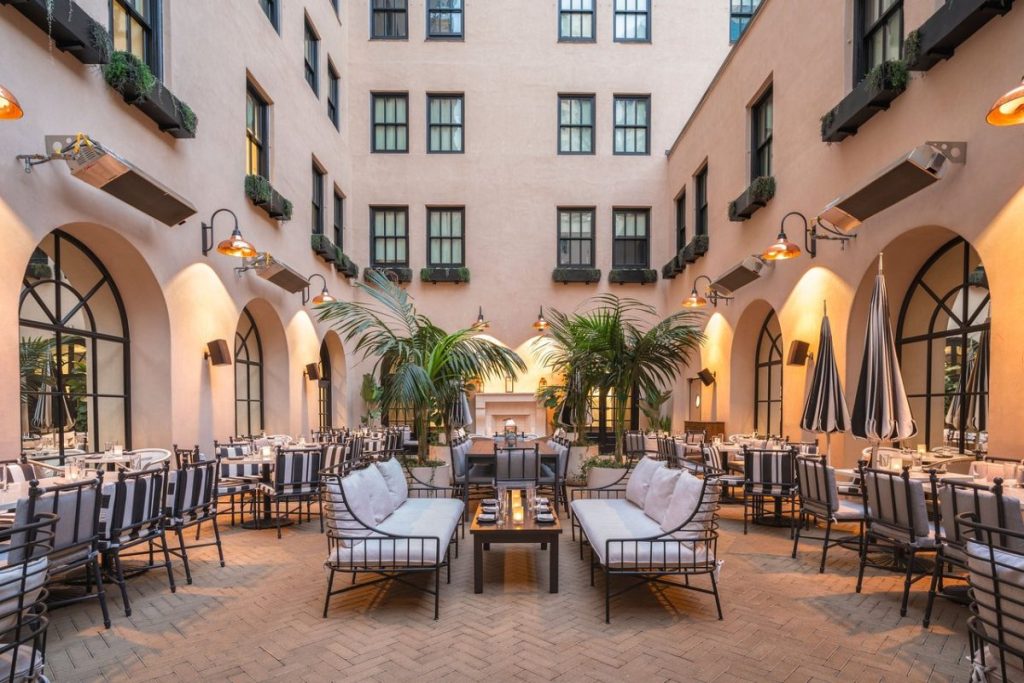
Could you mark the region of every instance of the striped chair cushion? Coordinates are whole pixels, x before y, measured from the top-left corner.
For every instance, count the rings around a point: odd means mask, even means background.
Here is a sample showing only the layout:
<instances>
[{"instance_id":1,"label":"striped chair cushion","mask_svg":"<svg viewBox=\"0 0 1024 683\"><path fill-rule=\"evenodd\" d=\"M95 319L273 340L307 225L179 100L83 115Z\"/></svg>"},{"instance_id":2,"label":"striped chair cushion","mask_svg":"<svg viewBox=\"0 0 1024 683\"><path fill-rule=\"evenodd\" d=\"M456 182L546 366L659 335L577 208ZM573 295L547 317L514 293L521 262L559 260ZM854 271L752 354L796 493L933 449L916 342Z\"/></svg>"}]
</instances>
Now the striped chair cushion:
<instances>
[{"instance_id":1,"label":"striped chair cushion","mask_svg":"<svg viewBox=\"0 0 1024 683\"><path fill-rule=\"evenodd\" d=\"M33 465L26 463L8 463L6 466L6 473L7 481L12 482L25 482L33 480L37 480L40 478Z\"/></svg>"},{"instance_id":2,"label":"striped chair cushion","mask_svg":"<svg viewBox=\"0 0 1024 683\"><path fill-rule=\"evenodd\" d=\"M226 479L245 480L254 480L259 481L262 477L262 464L257 462L240 462L220 461L219 466L220 478L222 481Z\"/></svg>"},{"instance_id":3,"label":"striped chair cushion","mask_svg":"<svg viewBox=\"0 0 1024 683\"><path fill-rule=\"evenodd\" d=\"M238 459L250 454L250 448L248 444L237 444L230 446L220 446L217 448L216 455L218 459Z\"/></svg>"},{"instance_id":4,"label":"striped chair cushion","mask_svg":"<svg viewBox=\"0 0 1024 683\"><path fill-rule=\"evenodd\" d=\"M794 454L790 451L749 451L744 454L745 462L745 492L754 495L786 496L794 493L796 489Z\"/></svg>"},{"instance_id":5,"label":"striped chair cushion","mask_svg":"<svg viewBox=\"0 0 1024 683\"><path fill-rule=\"evenodd\" d=\"M316 492L319 488L319 476L321 457L321 450L283 450L278 453L274 475L273 485L261 484L261 490L269 496L305 495Z\"/></svg>"},{"instance_id":6,"label":"striped chair cushion","mask_svg":"<svg viewBox=\"0 0 1024 683\"><path fill-rule=\"evenodd\" d=\"M323 469L332 469L338 466L344 461L345 453L348 447L348 439L344 442L339 444L333 444L326 447L323 465Z\"/></svg>"},{"instance_id":7,"label":"striped chair cushion","mask_svg":"<svg viewBox=\"0 0 1024 683\"><path fill-rule=\"evenodd\" d=\"M170 473L167 489L166 503L171 524L182 524L213 515L215 511L217 469L215 463L200 463Z\"/></svg>"},{"instance_id":8,"label":"striped chair cushion","mask_svg":"<svg viewBox=\"0 0 1024 683\"><path fill-rule=\"evenodd\" d=\"M259 483L254 481L225 479L221 478L218 482L216 493L217 497L241 494L257 490Z\"/></svg>"},{"instance_id":9,"label":"striped chair cushion","mask_svg":"<svg viewBox=\"0 0 1024 683\"><path fill-rule=\"evenodd\" d=\"M164 472L160 470L148 474L127 479L103 487L99 520L100 539L99 544L101 549L115 548L140 539L150 538L160 533L160 523L162 515L162 500L164 481Z\"/></svg>"}]
</instances>

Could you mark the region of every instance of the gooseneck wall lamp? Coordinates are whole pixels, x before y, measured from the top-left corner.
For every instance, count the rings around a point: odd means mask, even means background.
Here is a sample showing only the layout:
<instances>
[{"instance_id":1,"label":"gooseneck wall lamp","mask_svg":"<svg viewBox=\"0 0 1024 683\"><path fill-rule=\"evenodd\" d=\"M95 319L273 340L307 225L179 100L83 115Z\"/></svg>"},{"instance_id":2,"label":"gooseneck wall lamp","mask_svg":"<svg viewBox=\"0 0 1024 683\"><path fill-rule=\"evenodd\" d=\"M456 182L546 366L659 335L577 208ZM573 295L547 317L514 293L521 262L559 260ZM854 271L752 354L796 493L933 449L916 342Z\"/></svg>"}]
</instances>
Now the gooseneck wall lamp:
<instances>
[{"instance_id":1,"label":"gooseneck wall lamp","mask_svg":"<svg viewBox=\"0 0 1024 683\"><path fill-rule=\"evenodd\" d=\"M543 315L543 308L541 305L538 318L532 325L535 330L540 334L544 334L549 325Z\"/></svg>"},{"instance_id":2,"label":"gooseneck wall lamp","mask_svg":"<svg viewBox=\"0 0 1024 683\"><path fill-rule=\"evenodd\" d=\"M302 292L302 304L305 305L310 302L310 288L313 278L318 278L322 281L323 285L321 293L312 297L311 304L316 306L337 301L329 292L326 284L326 280L320 273L314 273L306 278L310 283Z\"/></svg>"},{"instance_id":3,"label":"gooseneck wall lamp","mask_svg":"<svg viewBox=\"0 0 1024 683\"><path fill-rule=\"evenodd\" d=\"M222 208L215 211L211 216L208 223L201 223L202 252L205 257L213 249L214 243L213 228L216 216L223 212L229 213L234 220L234 228L229 238L222 241L216 246L217 252L223 255L241 258L252 258L257 255L257 251L253 244L244 239L241 235L237 217L230 209Z\"/></svg>"},{"instance_id":4,"label":"gooseneck wall lamp","mask_svg":"<svg viewBox=\"0 0 1024 683\"><path fill-rule=\"evenodd\" d=\"M799 217L803 221L805 232L809 229L807 219L803 214L794 211L787 214L783 217L780 226L780 231L775 242L765 249L760 257L766 261L776 261L793 259L800 255L801 251L800 247L788 239L785 229L785 221L791 217Z\"/></svg>"},{"instance_id":5,"label":"gooseneck wall lamp","mask_svg":"<svg viewBox=\"0 0 1024 683\"><path fill-rule=\"evenodd\" d=\"M855 233L844 234L831 225L823 221L820 217L816 217L809 226L805 226L804 241L805 245L805 249L811 258L815 258L817 254L817 240L839 241L841 249L845 249L845 246L848 241L856 237Z\"/></svg>"},{"instance_id":6,"label":"gooseneck wall lamp","mask_svg":"<svg viewBox=\"0 0 1024 683\"><path fill-rule=\"evenodd\" d=\"M473 325L474 329L481 331L485 330L489 328L489 324L485 318L482 312L482 305L479 309L478 317Z\"/></svg>"},{"instance_id":7,"label":"gooseneck wall lamp","mask_svg":"<svg viewBox=\"0 0 1024 683\"><path fill-rule=\"evenodd\" d=\"M732 301L734 297L723 295L711 288L712 282L711 278L705 275L700 275L694 281L692 290L690 296L682 302L682 307L689 309L701 309L706 307L710 301L716 308L720 300L726 303ZM698 288L698 283L702 280L707 280L708 285L703 294L699 293Z\"/></svg>"}]
</instances>

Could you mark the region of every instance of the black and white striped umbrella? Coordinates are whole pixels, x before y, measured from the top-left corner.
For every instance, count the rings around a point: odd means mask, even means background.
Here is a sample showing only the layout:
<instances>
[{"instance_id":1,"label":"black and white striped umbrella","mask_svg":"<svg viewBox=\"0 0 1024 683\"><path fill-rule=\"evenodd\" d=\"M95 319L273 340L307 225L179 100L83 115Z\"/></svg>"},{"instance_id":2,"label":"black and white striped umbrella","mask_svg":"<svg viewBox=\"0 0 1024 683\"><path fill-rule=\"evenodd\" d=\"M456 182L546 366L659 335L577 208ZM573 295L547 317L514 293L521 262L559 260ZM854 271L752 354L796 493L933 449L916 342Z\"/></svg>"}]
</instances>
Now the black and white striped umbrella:
<instances>
[{"instance_id":1,"label":"black and white striped umbrella","mask_svg":"<svg viewBox=\"0 0 1024 683\"><path fill-rule=\"evenodd\" d=\"M466 392L463 390L459 392L459 398L452 403L449 421L451 427L456 429L465 427L471 425L473 422L472 412L470 408Z\"/></svg>"},{"instance_id":2,"label":"black and white striped umbrella","mask_svg":"<svg viewBox=\"0 0 1024 683\"><path fill-rule=\"evenodd\" d=\"M850 419L846 401L842 389L834 352L831 330L826 308L822 319L819 339L818 356L811 385L806 400L800 427L807 431L826 434L826 440L833 433L845 432L849 427Z\"/></svg>"},{"instance_id":3,"label":"black and white striped umbrella","mask_svg":"<svg viewBox=\"0 0 1024 683\"><path fill-rule=\"evenodd\" d=\"M872 464L880 442L910 438L917 433L917 427L913 417L900 370L890 316L882 264L882 257L880 253L878 270L870 303L863 357L854 404L851 427L853 436L872 441Z\"/></svg>"},{"instance_id":4,"label":"black and white striped umbrella","mask_svg":"<svg viewBox=\"0 0 1024 683\"><path fill-rule=\"evenodd\" d=\"M968 373L962 376L963 387L953 397L945 418L946 424L956 430L961 428L960 420L962 408L961 396L966 396L967 410L963 427L968 430L979 432L987 430L988 403L990 334L989 329L985 329L981 334L978 344L968 364Z\"/></svg>"}]
</instances>

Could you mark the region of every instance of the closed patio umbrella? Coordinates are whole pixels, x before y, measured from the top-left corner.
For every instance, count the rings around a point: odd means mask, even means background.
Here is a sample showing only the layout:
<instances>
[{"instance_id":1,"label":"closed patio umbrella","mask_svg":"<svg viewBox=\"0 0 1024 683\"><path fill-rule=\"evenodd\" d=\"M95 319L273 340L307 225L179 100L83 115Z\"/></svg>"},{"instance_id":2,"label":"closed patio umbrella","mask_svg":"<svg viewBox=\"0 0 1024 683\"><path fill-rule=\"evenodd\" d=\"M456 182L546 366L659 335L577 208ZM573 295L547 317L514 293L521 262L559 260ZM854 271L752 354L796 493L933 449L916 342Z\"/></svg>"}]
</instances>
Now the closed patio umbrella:
<instances>
[{"instance_id":1,"label":"closed patio umbrella","mask_svg":"<svg viewBox=\"0 0 1024 683\"><path fill-rule=\"evenodd\" d=\"M905 439L917 434L917 428L911 412L897 357L883 272L882 257L880 253L878 272L876 276L869 309L863 356L852 416L851 431L855 437L870 440L872 445L871 465L873 466L880 442Z\"/></svg>"},{"instance_id":2,"label":"closed patio umbrella","mask_svg":"<svg viewBox=\"0 0 1024 683\"><path fill-rule=\"evenodd\" d=\"M578 378L574 376L569 379L566 388L566 395L558 409L556 416L556 420L560 425L573 429L591 424L593 420L591 409L588 403L587 409L584 415L584 423L581 425L574 424L574 417L572 413L572 408L577 402L582 391Z\"/></svg>"},{"instance_id":3,"label":"closed patio umbrella","mask_svg":"<svg viewBox=\"0 0 1024 683\"><path fill-rule=\"evenodd\" d=\"M961 387L953 397L945 417L945 423L954 430L969 429L978 433L987 430L990 332L985 328L980 337L979 342L968 364L967 374L961 374ZM962 397L966 399L966 412L964 424L961 425Z\"/></svg>"},{"instance_id":4,"label":"closed patio umbrella","mask_svg":"<svg viewBox=\"0 0 1024 683\"><path fill-rule=\"evenodd\" d=\"M811 385L806 400L800 427L807 431L826 434L826 452L830 451L830 434L844 432L848 429L850 421L848 408L843 394L834 352L831 330L826 305L821 324L817 360Z\"/></svg>"},{"instance_id":5,"label":"closed patio umbrella","mask_svg":"<svg viewBox=\"0 0 1024 683\"><path fill-rule=\"evenodd\" d=\"M466 392L463 389L459 391L458 398L452 403L450 411L449 422L452 428L462 428L472 424L473 420Z\"/></svg>"}]
</instances>

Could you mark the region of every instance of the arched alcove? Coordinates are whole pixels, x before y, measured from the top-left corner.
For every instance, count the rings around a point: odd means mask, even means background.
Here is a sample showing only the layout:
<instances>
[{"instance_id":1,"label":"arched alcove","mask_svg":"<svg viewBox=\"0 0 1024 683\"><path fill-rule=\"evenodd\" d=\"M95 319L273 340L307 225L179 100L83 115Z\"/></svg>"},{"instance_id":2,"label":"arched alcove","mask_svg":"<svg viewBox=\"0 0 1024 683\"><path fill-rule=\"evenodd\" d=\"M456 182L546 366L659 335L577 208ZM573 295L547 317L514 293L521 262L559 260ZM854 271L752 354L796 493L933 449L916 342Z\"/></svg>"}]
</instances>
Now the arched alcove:
<instances>
[{"instance_id":1,"label":"arched alcove","mask_svg":"<svg viewBox=\"0 0 1024 683\"><path fill-rule=\"evenodd\" d=\"M767 301L757 300L750 303L738 319L732 341L729 363L730 368L729 427L730 431L750 432L756 428L755 409L757 398L755 389L760 388L755 370L759 362L760 355L759 350L763 350L768 358L771 346L760 345L766 324L771 319L775 319L778 326L774 309ZM782 345L781 330L776 329L777 345ZM781 380L778 386L781 392Z\"/></svg>"},{"instance_id":2,"label":"arched alcove","mask_svg":"<svg viewBox=\"0 0 1024 683\"><path fill-rule=\"evenodd\" d=\"M270 433L286 433L290 432L288 377L289 350L284 328L275 309L264 299L254 299L247 304L240 315L234 342L235 368L236 432L243 427L251 430L241 434L257 434L263 431ZM258 365L253 363L256 357L258 353Z\"/></svg>"}]
</instances>

